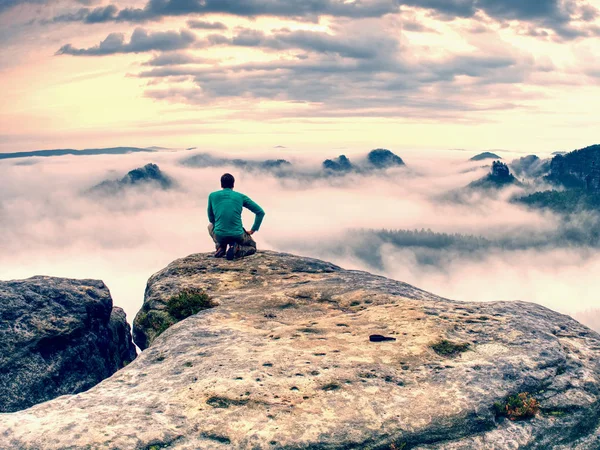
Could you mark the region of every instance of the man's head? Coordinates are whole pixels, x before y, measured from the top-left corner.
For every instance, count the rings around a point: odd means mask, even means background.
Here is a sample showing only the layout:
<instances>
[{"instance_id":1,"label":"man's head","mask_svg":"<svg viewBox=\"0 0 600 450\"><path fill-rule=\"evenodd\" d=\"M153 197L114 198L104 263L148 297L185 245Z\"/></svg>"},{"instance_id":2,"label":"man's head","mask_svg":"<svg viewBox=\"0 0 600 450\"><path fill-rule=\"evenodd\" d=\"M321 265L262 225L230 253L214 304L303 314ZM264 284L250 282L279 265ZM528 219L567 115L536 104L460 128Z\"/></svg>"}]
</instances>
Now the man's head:
<instances>
[{"instance_id":1,"label":"man's head","mask_svg":"<svg viewBox=\"0 0 600 450\"><path fill-rule=\"evenodd\" d=\"M234 176L228 173L225 173L221 178L221 187L225 189L226 188L233 189L235 181Z\"/></svg>"}]
</instances>

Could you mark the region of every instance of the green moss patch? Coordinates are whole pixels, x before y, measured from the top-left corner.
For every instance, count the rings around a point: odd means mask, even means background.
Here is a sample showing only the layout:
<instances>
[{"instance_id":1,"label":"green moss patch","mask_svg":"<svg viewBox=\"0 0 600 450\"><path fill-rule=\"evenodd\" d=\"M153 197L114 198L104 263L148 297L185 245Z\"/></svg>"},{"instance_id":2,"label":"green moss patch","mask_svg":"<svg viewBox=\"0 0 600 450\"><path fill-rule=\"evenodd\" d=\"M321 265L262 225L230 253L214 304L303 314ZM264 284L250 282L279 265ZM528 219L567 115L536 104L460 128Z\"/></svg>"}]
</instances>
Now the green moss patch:
<instances>
[{"instance_id":1,"label":"green moss patch","mask_svg":"<svg viewBox=\"0 0 600 450\"><path fill-rule=\"evenodd\" d=\"M435 343L430 346L436 353L442 356L452 357L464 352L468 350L471 344L465 343L454 343L448 340L440 340L439 342Z\"/></svg>"}]
</instances>

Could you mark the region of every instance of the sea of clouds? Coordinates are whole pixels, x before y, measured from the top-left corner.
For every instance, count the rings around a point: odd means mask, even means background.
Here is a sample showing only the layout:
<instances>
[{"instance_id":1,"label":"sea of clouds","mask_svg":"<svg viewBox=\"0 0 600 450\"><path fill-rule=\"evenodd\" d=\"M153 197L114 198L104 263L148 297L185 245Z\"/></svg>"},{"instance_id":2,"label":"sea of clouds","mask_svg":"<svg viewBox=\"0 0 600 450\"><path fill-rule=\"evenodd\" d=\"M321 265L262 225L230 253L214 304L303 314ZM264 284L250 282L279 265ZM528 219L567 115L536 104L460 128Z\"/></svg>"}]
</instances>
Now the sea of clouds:
<instances>
[{"instance_id":1,"label":"sea of clouds","mask_svg":"<svg viewBox=\"0 0 600 450\"><path fill-rule=\"evenodd\" d=\"M335 150L328 155L295 157L293 153L279 150L277 155L261 155L291 160L298 169L283 176L257 170L244 170L231 166L200 168L186 166L180 162L196 153L188 151L168 151L122 155L28 158L0 161L0 280L21 279L36 275L102 279L111 291L115 304L124 308L130 321L141 307L147 279L172 261L192 253L212 251L214 247L206 231L207 194L218 189L221 173L230 172L236 176L236 189L250 196L266 210L266 218L256 238L259 248L298 254L327 260L349 269L366 270L406 282L448 298L472 301L521 300L535 302L572 316L600 331L596 294L600 288L600 255L596 248L564 239L565 229L584 232L597 223L594 215L571 217L568 221L552 213L528 210L510 201L511 197L528 188L515 187L499 192L472 192L462 189L488 172L487 162L468 162L470 154L462 152L398 152L408 167L334 177L317 176L324 158L337 156ZM88 189L104 180L122 178L129 170L154 162L178 184L174 190L162 190L153 186L130 187L117 195L89 194ZM429 230L438 233L469 235L450 245L403 241L402 246L381 237L380 230ZM250 228L253 216L246 211L243 222ZM349 155L353 161L359 161L363 155ZM482 238L481 244L473 244L476 236Z\"/></svg>"}]
</instances>

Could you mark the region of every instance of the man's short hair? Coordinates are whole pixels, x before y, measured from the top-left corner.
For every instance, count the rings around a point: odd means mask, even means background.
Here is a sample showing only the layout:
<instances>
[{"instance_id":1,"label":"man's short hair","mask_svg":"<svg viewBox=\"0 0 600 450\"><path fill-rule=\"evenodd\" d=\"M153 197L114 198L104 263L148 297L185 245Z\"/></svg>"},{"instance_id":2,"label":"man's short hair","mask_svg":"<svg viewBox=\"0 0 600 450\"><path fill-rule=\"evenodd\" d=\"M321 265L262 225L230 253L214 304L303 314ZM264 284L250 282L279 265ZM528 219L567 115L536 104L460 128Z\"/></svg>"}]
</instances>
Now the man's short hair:
<instances>
[{"instance_id":1,"label":"man's short hair","mask_svg":"<svg viewBox=\"0 0 600 450\"><path fill-rule=\"evenodd\" d=\"M221 187L225 189L226 188L232 189L234 186L235 181L234 176L228 173L225 173L221 178Z\"/></svg>"}]
</instances>

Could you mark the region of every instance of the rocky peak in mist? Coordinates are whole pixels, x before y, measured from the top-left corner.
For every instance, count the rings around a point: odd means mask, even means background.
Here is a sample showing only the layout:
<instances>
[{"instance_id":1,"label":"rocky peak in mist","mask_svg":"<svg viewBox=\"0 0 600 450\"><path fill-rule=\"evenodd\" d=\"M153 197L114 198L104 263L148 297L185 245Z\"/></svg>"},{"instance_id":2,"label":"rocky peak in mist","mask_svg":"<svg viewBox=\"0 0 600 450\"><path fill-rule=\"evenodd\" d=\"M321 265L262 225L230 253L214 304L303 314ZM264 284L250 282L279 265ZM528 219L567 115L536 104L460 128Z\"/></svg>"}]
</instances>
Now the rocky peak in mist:
<instances>
[{"instance_id":1,"label":"rocky peak in mist","mask_svg":"<svg viewBox=\"0 0 600 450\"><path fill-rule=\"evenodd\" d=\"M369 152L366 159L366 163L353 164L347 156L341 155L334 159L327 159L322 164L323 171L330 173L343 174L351 172L364 173L368 173L374 170L382 170L395 167L400 167L405 166L404 161L398 156L389 150L385 149L376 149Z\"/></svg>"},{"instance_id":2,"label":"rocky peak in mist","mask_svg":"<svg viewBox=\"0 0 600 450\"><path fill-rule=\"evenodd\" d=\"M394 167L405 166L404 161L398 156L389 150L385 149L375 149L370 152L367 157L368 162L374 167L378 169L384 169Z\"/></svg>"},{"instance_id":3,"label":"rocky peak in mist","mask_svg":"<svg viewBox=\"0 0 600 450\"><path fill-rule=\"evenodd\" d=\"M471 158L470 157L470 161L480 161L490 159L499 160L503 159L501 157L494 153L490 152L483 152Z\"/></svg>"},{"instance_id":4,"label":"rocky peak in mist","mask_svg":"<svg viewBox=\"0 0 600 450\"><path fill-rule=\"evenodd\" d=\"M499 161L494 161L492 165L490 176L502 182L510 179L511 176L509 168L506 164Z\"/></svg>"},{"instance_id":5,"label":"rocky peak in mist","mask_svg":"<svg viewBox=\"0 0 600 450\"><path fill-rule=\"evenodd\" d=\"M511 185L520 185L521 183L512 175L508 166L504 163L500 161L494 161L489 174L483 178L474 182L469 185L470 188L487 189L499 189Z\"/></svg>"},{"instance_id":6,"label":"rocky peak in mist","mask_svg":"<svg viewBox=\"0 0 600 450\"><path fill-rule=\"evenodd\" d=\"M112 193L116 193L130 186L154 186L166 190L174 187L175 183L171 178L162 172L158 165L150 163L143 167L134 169L129 172L120 180L107 180L102 182L91 189L92 192Z\"/></svg>"},{"instance_id":7,"label":"rocky peak in mist","mask_svg":"<svg viewBox=\"0 0 600 450\"><path fill-rule=\"evenodd\" d=\"M214 258L209 254L197 254L175 261L148 280L143 306L135 321L137 340L147 349L132 363L86 393L58 398L26 411L0 415L3 445L6 449L42 448L48 450L71 448L270 449L347 448L449 450L493 447L500 450L519 448L596 448L600 417L596 408L600 400L600 336L574 320L538 305L521 302L466 303L444 299L404 283L357 271L348 271L324 261L271 252L261 252L237 262ZM201 293L210 300L210 306L186 318L165 314L175 303L181 311L191 301L190 292ZM509 406L522 395L532 407L521 415Z\"/></svg>"},{"instance_id":8,"label":"rocky peak in mist","mask_svg":"<svg viewBox=\"0 0 600 450\"><path fill-rule=\"evenodd\" d=\"M323 169L326 171L336 172L341 173L353 171L354 167L347 156L341 155L334 159L329 159L325 160L322 164Z\"/></svg>"}]
</instances>

